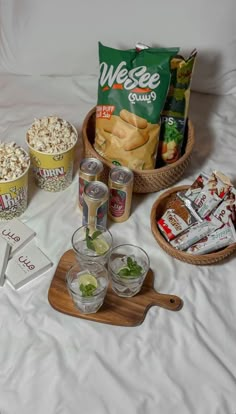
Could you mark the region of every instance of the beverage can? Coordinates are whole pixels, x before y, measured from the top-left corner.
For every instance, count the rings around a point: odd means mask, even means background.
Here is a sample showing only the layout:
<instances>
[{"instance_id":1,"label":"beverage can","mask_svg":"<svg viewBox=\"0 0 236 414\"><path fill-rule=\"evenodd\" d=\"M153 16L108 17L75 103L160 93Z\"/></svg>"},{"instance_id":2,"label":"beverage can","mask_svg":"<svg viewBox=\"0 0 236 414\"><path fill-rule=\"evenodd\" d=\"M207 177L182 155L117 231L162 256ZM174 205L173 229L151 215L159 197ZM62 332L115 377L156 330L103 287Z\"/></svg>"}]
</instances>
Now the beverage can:
<instances>
[{"instance_id":1,"label":"beverage can","mask_svg":"<svg viewBox=\"0 0 236 414\"><path fill-rule=\"evenodd\" d=\"M111 219L116 222L121 222L125 221L129 218L131 209L132 196L133 186L133 180L134 178L133 173L128 167L117 166L110 170L108 186L109 188L109 207L108 214Z\"/></svg>"},{"instance_id":2,"label":"beverage can","mask_svg":"<svg viewBox=\"0 0 236 414\"><path fill-rule=\"evenodd\" d=\"M80 162L79 171L79 206L82 210L83 204L83 197L84 189L87 184L92 181L98 181L100 180L103 169L103 165L101 161L95 158L85 158Z\"/></svg>"},{"instance_id":3,"label":"beverage can","mask_svg":"<svg viewBox=\"0 0 236 414\"><path fill-rule=\"evenodd\" d=\"M84 190L83 201L83 225L88 225L96 227L97 225L101 226L106 227L107 223L108 201L108 189L107 185L99 181L92 181L87 184Z\"/></svg>"}]
</instances>

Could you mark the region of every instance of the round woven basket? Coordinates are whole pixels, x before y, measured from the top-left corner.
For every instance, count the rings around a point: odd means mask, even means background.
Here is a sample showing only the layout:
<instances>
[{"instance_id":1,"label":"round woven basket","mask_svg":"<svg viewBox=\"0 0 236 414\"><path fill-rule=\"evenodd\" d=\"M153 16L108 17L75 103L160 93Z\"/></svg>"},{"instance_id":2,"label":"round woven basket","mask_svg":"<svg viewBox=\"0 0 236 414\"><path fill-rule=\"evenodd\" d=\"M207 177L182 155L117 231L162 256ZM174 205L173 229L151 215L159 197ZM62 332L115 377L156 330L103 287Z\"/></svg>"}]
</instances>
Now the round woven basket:
<instances>
[{"instance_id":1,"label":"round woven basket","mask_svg":"<svg viewBox=\"0 0 236 414\"><path fill-rule=\"evenodd\" d=\"M216 263L226 258L232 254L236 251L236 243L233 244L221 250L216 252L203 255L194 255L186 252L180 251L173 247L165 239L162 235L157 225L157 220L160 219L163 214L167 208L172 199L175 197L177 192L187 190L190 186L179 186L166 191L155 201L152 207L150 219L151 223L151 229L154 236L157 242L164 251L175 258L184 262L195 265L208 265Z\"/></svg>"},{"instance_id":2,"label":"round woven basket","mask_svg":"<svg viewBox=\"0 0 236 414\"><path fill-rule=\"evenodd\" d=\"M194 143L194 129L191 121L188 121L187 141L184 154L175 162L169 165L159 168L151 170L133 170L134 176L134 185L133 192L138 193L152 193L171 186L176 183L180 179L189 163ZM93 146L95 137L95 119L96 109L94 106L87 115L83 123L82 132L84 147L85 157L94 157L99 159L103 162L104 168L103 174L101 180L107 183L110 169L115 166L114 165L99 155L95 150Z\"/></svg>"}]
</instances>

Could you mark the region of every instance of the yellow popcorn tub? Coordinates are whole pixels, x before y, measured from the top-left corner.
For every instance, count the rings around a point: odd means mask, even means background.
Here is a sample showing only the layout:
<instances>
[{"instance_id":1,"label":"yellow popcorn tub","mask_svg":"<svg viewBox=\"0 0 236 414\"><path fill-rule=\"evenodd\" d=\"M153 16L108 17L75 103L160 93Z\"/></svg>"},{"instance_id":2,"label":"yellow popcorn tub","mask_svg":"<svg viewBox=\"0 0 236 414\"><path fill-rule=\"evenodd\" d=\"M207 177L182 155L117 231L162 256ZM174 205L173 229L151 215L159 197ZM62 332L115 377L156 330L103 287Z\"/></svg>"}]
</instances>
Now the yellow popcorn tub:
<instances>
[{"instance_id":1,"label":"yellow popcorn tub","mask_svg":"<svg viewBox=\"0 0 236 414\"><path fill-rule=\"evenodd\" d=\"M30 161L28 167L23 174L15 179L4 181L0 179L0 221L10 220L23 214L27 207L28 203L28 173L30 165Z\"/></svg>"},{"instance_id":2,"label":"yellow popcorn tub","mask_svg":"<svg viewBox=\"0 0 236 414\"><path fill-rule=\"evenodd\" d=\"M75 154L75 148L78 138L78 134L75 128L71 126L73 130L75 137L73 144L67 149L63 151L59 151L58 149L53 152L48 152L36 149L29 142L29 137L27 133L26 140L29 150L34 179L37 186L47 191L53 192L57 192L61 191L65 189L71 184L73 177L73 170Z\"/></svg>"}]
</instances>

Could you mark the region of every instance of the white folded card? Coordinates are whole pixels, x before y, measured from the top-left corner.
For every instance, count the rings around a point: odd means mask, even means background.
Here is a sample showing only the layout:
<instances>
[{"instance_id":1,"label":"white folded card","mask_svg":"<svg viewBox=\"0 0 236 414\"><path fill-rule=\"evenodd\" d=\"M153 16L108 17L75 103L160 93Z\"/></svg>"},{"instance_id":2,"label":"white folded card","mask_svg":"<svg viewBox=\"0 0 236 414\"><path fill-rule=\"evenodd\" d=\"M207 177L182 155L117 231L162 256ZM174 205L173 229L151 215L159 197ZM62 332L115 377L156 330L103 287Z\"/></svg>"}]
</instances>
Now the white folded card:
<instances>
[{"instance_id":1,"label":"white folded card","mask_svg":"<svg viewBox=\"0 0 236 414\"><path fill-rule=\"evenodd\" d=\"M15 289L19 289L26 284L47 271L52 265L52 263L48 257L43 253L41 249L34 244L30 243L22 249L9 260L6 270L5 274L7 279L10 283Z\"/></svg>"},{"instance_id":2,"label":"white folded card","mask_svg":"<svg viewBox=\"0 0 236 414\"><path fill-rule=\"evenodd\" d=\"M14 219L2 224L0 224L0 237L7 241L10 244L11 248L10 257L11 257L27 244L36 234L34 231L25 224L19 220L18 219Z\"/></svg>"},{"instance_id":3,"label":"white folded card","mask_svg":"<svg viewBox=\"0 0 236 414\"><path fill-rule=\"evenodd\" d=\"M5 272L7 265L9 257L10 251L10 246L4 239L0 238L0 287L4 285L5 276Z\"/></svg>"}]
</instances>

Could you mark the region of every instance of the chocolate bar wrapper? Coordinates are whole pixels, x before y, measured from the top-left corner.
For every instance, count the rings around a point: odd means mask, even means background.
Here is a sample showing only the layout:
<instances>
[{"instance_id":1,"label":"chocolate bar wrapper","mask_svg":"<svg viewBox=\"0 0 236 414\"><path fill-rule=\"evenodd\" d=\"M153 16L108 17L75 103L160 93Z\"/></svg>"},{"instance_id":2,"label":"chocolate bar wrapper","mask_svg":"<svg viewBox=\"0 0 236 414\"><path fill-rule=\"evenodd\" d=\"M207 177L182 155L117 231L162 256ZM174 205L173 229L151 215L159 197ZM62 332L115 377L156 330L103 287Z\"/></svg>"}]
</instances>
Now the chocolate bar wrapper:
<instances>
[{"instance_id":1,"label":"chocolate bar wrapper","mask_svg":"<svg viewBox=\"0 0 236 414\"><path fill-rule=\"evenodd\" d=\"M199 218L195 212L190 210L186 205L184 201L179 199L180 198L176 198L169 204L169 208L165 212L161 218L157 222L157 224L164 237L169 241L173 240L175 237L191 226L198 221L198 217Z\"/></svg>"},{"instance_id":2,"label":"chocolate bar wrapper","mask_svg":"<svg viewBox=\"0 0 236 414\"><path fill-rule=\"evenodd\" d=\"M236 243L236 234L235 229L231 220L229 222L219 229L207 236L197 243L191 246L187 250L187 252L193 254L197 255L211 253L226 247L231 244Z\"/></svg>"},{"instance_id":3,"label":"chocolate bar wrapper","mask_svg":"<svg viewBox=\"0 0 236 414\"><path fill-rule=\"evenodd\" d=\"M215 207L219 205L229 191L231 189L232 185L229 178L220 172L216 171L211 174L211 175L203 188L194 201L194 205L198 214L203 218L207 217L212 211Z\"/></svg>"},{"instance_id":4,"label":"chocolate bar wrapper","mask_svg":"<svg viewBox=\"0 0 236 414\"><path fill-rule=\"evenodd\" d=\"M231 188L231 189L224 199L219 205L212 213L216 218L220 220L225 224L229 222L229 219L231 219L235 227L236 221L236 190L235 188Z\"/></svg>"},{"instance_id":5,"label":"chocolate bar wrapper","mask_svg":"<svg viewBox=\"0 0 236 414\"><path fill-rule=\"evenodd\" d=\"M203 172L202 171L194 181L187 191L179 192L178 191L178 195L182 200L184 199L188 199L192 202L194 201L203 188L206 183L207 183L209 176Z\"/></svg>"},{"instance_id":6,"label":"chocolate bar wrapper","mask_svg":"<svg viewBox=\"0 0 236 414\"><path fill-rule=\"evenodd\" d=\"M214 231L221 227L222 227L222 222L213 216L209 217L203 221L194 223L192 226L178 236L173 240L171 241L171 245L177 249L180 250L186 250L192 245L196 243L204 237L210 234Z\"/></svg>"}]
</instances>

